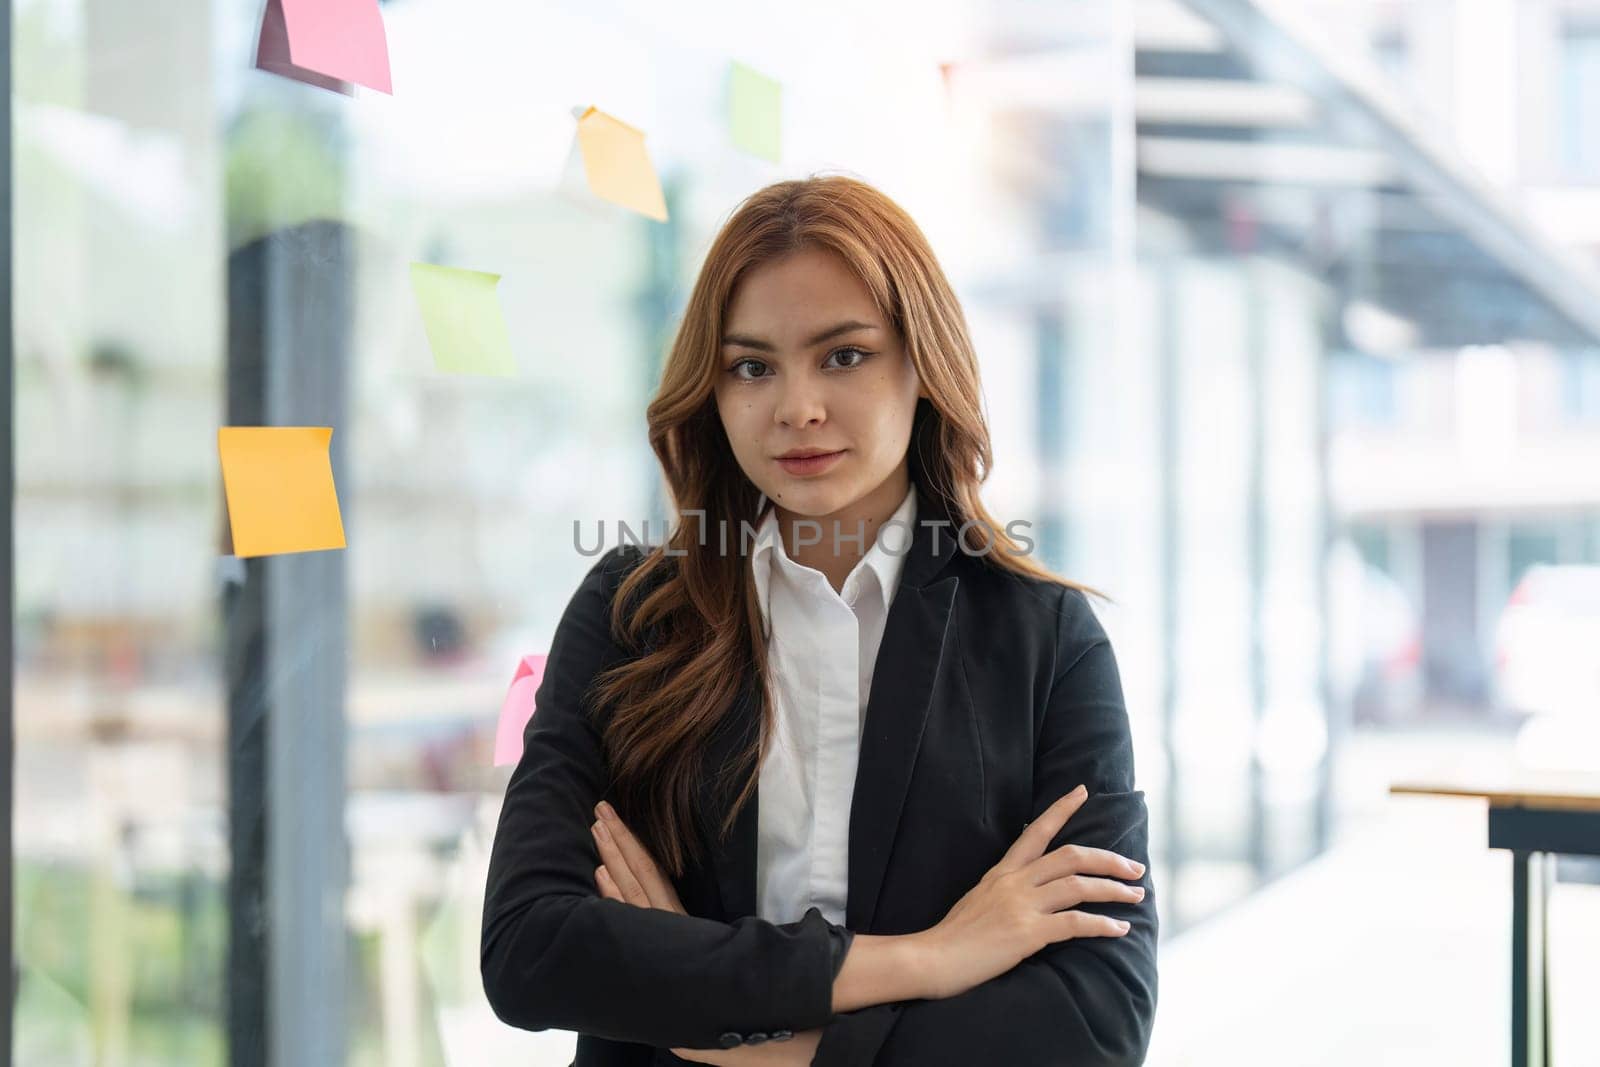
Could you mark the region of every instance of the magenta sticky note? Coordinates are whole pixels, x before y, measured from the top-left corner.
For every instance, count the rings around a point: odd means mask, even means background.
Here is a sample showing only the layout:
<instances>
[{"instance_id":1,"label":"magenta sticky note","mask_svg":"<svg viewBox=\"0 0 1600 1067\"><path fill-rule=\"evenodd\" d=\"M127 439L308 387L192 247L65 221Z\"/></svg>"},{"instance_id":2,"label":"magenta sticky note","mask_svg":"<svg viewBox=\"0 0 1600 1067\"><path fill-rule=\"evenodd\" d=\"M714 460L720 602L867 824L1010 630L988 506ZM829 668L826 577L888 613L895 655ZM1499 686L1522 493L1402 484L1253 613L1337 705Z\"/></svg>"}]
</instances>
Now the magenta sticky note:
<instances>
[{"instance_id":1,"label":"magenta sticky note","mask_svg":"<svg viewBox=\"0 0 1600 1067\"><path fill-rule=\"evenodd\" d=\"M522 756L524 731L535 710L535 694L544 674L546 654L522 656L503 704L498 725L494 754L494 766L515 765Z\"/></svg>"},{"instance_id":2,"label":"magenta sticky note","mask_svg":"<svg viewBox=\"0 0 1600 1067\"><path fill-rule=\"evenodd\" d=\"M348 82L392 94L387 39L378 0L268 0L263 19L256 61L257 67L317 86L349 94Z\"/></svg>"}]
</instances>

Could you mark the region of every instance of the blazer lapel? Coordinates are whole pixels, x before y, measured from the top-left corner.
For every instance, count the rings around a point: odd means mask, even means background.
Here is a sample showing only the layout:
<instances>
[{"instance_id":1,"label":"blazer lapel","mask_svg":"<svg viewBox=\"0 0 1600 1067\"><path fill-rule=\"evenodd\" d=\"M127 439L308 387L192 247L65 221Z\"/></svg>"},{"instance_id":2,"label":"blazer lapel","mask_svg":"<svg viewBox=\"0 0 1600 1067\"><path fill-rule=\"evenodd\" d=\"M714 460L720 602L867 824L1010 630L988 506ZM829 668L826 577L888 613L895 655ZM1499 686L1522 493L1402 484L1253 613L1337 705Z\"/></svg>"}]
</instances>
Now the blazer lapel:
<instances>
[{"instance_id":1,"label":"blazer lapel","mask_svg":"<svg viewBox=\"0 0 1600 1067\"><path fill-rule=\"evenodd\" d=\"M958 547L951 526L923 524L949 515L921 487L913 542L906 551L899 586L890 607L875 667L860 744L849 828L847 927L854 931L869 931L930 708L936 678L943 667L950 619L959 579L953 576L934 582ZM759 692L754 677L747 679L724 726L707 745L701 796L711 866L728 920L756 913L756 861L759 820L759 788L737 816L729 840L719 843L715 833L732 800L732 785L719 796L712 781L746 744L754 744L759 732Z\"/></svg>"},{"instance_id":2,"label":"blazer lapel","mask_svg":"<svg viewBox=\"0 0 1600 1067\"><path fill-rule=\"evenodd\" d=\"M721 841L718 837L723 819L737 792L737 783L731 784L720 793L716 792L714 777L732 764L735 756L748 744L754 744L759 728L758 691L753 678L747 678L724 725L708 744L704 765L700 809L708 815L705 820L710 862L721 899L725 921L756 914L756 889L755 880L758 821L759 788L739 812L728 841Z\"/></svg>"},{"instance_id":3,"label":"blazer lapel","mask_svg":"<svg viewBox=\"0 0 1600 1067\"><path fill-rule=\"evenodd\" d=\"M857 772L850 814L846 926L853 931L871 931L883 878L930 709L934 683L942 665L952 605L960 579L953 576L928 586L901 586L892 603L874 673L859 750Z\"/></svg>"}]
</instances>

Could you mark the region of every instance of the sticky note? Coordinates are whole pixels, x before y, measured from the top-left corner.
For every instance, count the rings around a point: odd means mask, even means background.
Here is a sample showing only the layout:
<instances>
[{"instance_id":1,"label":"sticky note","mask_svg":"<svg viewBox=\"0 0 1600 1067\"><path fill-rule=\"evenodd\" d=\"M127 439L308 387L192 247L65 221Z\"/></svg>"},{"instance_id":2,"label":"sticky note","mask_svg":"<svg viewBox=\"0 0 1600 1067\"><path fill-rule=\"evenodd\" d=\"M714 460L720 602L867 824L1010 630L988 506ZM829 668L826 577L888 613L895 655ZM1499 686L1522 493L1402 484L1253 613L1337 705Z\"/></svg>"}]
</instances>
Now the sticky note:
<instances>
[{"instance_id":1,"label":"sticky note","mask_svg":"<svg viewBox=\"0 0 1600 1067\"><path fill-rule=\"evenodd\" d=\"M348 82L392 94L388 47L378 0L268 0L263 19L256 61L256 67L317 86L349 94Z\"/></svg>"},{"instance_id":2,"label":"sticky note","mask_svg":"<svg viewBox=\"0 0 1600 1067\"><path fill-rule=\"evenodd\" d=\"M494 766L515 765L522 756L524 731L535 710L535 696L545 670L546 654L522 656L502 707L496 737L494 753Z\"/></svg>"},{"instance_id":3,"label":"sticky note","mask_svg":"<svg viewBox=\"0 0 1600 1067\"><path fill-rule=\"evenodd\" d=\"M585 109L578 123L578 136L590 189L596 196L660 221L667 221L668 216L664 196L656 173L645 148L643 132L594 107Z\"/></svg>"},{"instance_id":4,"label":"sticky note","mask_svg":"<svg viewBox=\"0 0 1600 1067\"><path fill-rule=\"evenodd\" d=\"M515 376L518 368L510 346L509 336L497 293L500 274L412 262L411 280L436 365L442 370L454 373L502 376Z\"/></svg>"},{"instance_id":5,"label":"sticky note","mask_svg":"<svg viewBox=\"0 0 1600 1067\"><path fill-rule=\"evenodd\" d=\"M251 557L341 548L346 546L329 453L332 427L223 427L218 430L218 443L234 556Z\"/></svg>"},{"instance_id":6,"label":"sticky note","mask_svg":"<svg viewBox=\"0 0 1600 1067\"><path fill-rule=\"evenodd\" d=\"M780 161L781 119L781 87L780 83L737 61L732 61L728 77L728 121L733 142L740 150L776 163Z\"/></svg>"}]
</instances>

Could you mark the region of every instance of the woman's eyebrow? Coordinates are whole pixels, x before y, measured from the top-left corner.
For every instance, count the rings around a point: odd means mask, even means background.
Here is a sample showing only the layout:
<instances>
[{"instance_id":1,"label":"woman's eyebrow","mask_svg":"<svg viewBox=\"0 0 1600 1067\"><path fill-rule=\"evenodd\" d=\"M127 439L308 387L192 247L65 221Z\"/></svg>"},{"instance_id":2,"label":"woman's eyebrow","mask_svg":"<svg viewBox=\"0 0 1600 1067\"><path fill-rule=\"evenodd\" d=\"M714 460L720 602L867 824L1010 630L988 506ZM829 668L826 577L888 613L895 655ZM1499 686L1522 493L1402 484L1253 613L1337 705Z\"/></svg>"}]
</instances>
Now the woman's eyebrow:
<instances>
[{"instance_id":1,"label":"woman's eyebrow","mask_svg":"<svg viewBox=\"0 0 1600 1067\"><path fill-rule=\"evenodd\" d=\"M843 334L860 330L878 330L877 326L867 323L852 320L843 322L824 330L806 341L806 347L816 346ZM744 334L729 334L724 337L722 343L725 347L730 345L768 352L772 352L776 349L771 343Z\"/></svg>"}]
</instances>

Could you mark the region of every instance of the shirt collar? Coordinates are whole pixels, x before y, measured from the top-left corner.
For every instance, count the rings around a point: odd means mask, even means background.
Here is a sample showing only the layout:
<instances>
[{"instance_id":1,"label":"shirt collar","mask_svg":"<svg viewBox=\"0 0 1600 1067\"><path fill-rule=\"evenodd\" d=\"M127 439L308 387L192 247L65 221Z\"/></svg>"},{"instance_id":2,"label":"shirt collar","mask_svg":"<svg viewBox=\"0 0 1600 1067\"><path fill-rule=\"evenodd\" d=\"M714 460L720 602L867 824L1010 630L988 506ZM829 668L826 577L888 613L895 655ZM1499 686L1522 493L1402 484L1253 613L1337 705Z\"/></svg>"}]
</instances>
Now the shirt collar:
<instances>
[{"instance_id":1,"label":"shirt collar","mask_svg":"<svg viewBox=\"0 0 1600 1067\"><path fill-rule=\"evenodd\" d=\"M913 481L899 506L886 523L902 523L906 532L893 535L897 551L889 551L883 544L883 525L879 529L877 537L864 554L856 569L869 568L876 580L877 593L885 610L889 607L898 584L906 554L914 541L917 492ZM767 509L767 498L763 492L757 507L758 516L766 511L754 538L751 555L751 565L764 629L770 631L769 588L774 568L785 566L799 568L787 555L779 531L775 508ZM841 527L841 537L851 532Z\"/></svg>"}]
</instances>

